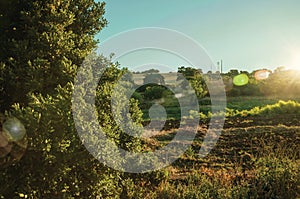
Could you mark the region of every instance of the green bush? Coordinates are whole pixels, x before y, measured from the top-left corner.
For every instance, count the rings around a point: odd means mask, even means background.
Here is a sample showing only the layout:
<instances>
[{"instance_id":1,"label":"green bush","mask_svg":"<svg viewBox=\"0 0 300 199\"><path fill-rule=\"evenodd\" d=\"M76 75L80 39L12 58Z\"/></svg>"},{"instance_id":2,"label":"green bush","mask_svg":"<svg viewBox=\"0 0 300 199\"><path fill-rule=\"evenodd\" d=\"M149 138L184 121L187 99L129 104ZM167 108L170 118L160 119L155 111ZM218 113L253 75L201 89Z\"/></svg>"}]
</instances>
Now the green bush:
<instances>
[{"instance_id":1,"label":"green bush","mask_svg":"<svg viewBox=\"0 0 300 199\"><path fill-rule=\"evenodd\" d=\"M283 101L281 100L276 103L271 105L266 105L262 107L255 107L249 110L242 110L226 109L226 116L229 117L242 116L240 117L253 116L257 116L261 115L262 116L271 115L290 114L299 114L300 112L300 103L291 100L287 101Z\"/></svg>"},{"instance_id":2,"label":"green bush","mask_svg":"<svg viewBox=\"0 0 300 199\"><path fill-rule=\"evenodd\" d=\"M106 26L107 22L103 17L105 3L88 0L69 1L65 0L55 1L45 1L41 0L25 1L11 0L9 1L1 1L1 16L0 27L1 35L0 62L6 66L4 68L1 63L0 78L1 90L0 97L3 102L0 107L1 112L10 109L11 105L15 103L19 103L25 106L29 101L26 97L29 92L36 93L41 93L45 96L48 94L54 94L55 88L59 85L63 86L74 79L78 68L82 63L86 56L96 47L97 43L94 37L102 28Z\"/></svg>"},{"instance_id":3,"label":"green bush","mask_svg":"<svg viewBox=\"0 0 300 199\"><path fill-rule=\"evenodd\" d=\"M143 97L140 93L135 91L132 95L131 97L136 100L140 103L144 102L143 101Z\"/></svg>"},{"instance_id":4,"label":"green bush","mask_svg":"<svg viewBox=\"0 0 300 199\"><path fill-rule=\"evenodd\" d=\"M162 98L166 89L165 87L157 85L153 86L151 86L147 87L144 93L145 100L146 99L151 100L155 99L159 99Z\"/></svg>"},{"instance_id":5,"label":"green bush","mask_svg":"<svg viewBox=\"0 0 300 199\"><path fill-rule=\"evenodd\" d=\"M260 197L273 199L280 198L292 199L297 197L300 193L300 172L299 161L293 161L289 159L278 158L274 157L266 157L258 159L256 163L256 177L254 181L252 186L250 186L249 194L256 199Z\"/></svg>"},{"instance_id":6,"label":"green bush","mask_svg":"<svg viewBox=\"0 0 300 199\"><path fill-rule=\"evenodd\" d=\"M57 89L58 95L44 97L40 95L30 95L31 100L29 104L26 108L21 108L17 105L14 106L15 110L11 113L21 120L26 127L29 145L27 151L21 161L15 165L7 168L1 171L0 184L5 186L0 186L0 194L6 198L15 198L20 194L26 195L29 198L55 198L78 197L94 197L99 196L112 198L120 192L118 184L118 179L119 173L108 168L101 164L91 156L82 144L77 135L72 118L71 108L72 84L68 84L66 87Z\"/></svg>"},{"instance_id":7,"label":"green bush","mask_svg":"<svg viewBox=\"0 0 300 199\"><path fill-rule=\"evenodd\" d=\"M85 198L118 198L121 192L120 179L127 177L121 173L105 166L97 160L86 150L78 136L74 124L71 106L72 106L73 83L69 83L64 87L60 87L56 88L57 94L52 96L48 95L44 96L40 94L31 94L28 106L22 108L17 104L11 114L20 119L26 127L29 145L26 153L19 163L13 166L6 168L1 171L0 184L5 186L0 187L0 194L6 198L14 198L21 194L30 198L68 198L72 197ZM130 136L123 132L115 121L110 110L112 93L114 84L125 71L118 69L115 65L110 65L105 72L97 90L96 101L99 122L103 128L107 136L114 140L117 144L125 149L138 151L142 148L139 140ZM118 154L118 150L100 140L95 136L91 144L99 148L99 152L107 158L111 158L117 164L121 164ZM137 123L141 122L141 112L138 107L136 101L132 99L130 105L130 110L133 121ZM125 98L120 97L117 101L117 109L123 110ZM88 132L92 132L92 123L89 125L83 124L82 128L90 135ZM76 112L81 117L82 115L82 121L89 121L85 116L84 112ZM81 89L83 96L88 96L88 93L93 91L85 89ZM95 63L99 62L106 65L109 63L102 63L104 58L96 58ZM90 84L93 78L88 78L82 81L86 84ZM80 106L78 111L85 111L86 107ZM86 75L93 75L89 74L87 70ZM90 100L87 97L83 100Z\"/></svg>"}]
</instances>

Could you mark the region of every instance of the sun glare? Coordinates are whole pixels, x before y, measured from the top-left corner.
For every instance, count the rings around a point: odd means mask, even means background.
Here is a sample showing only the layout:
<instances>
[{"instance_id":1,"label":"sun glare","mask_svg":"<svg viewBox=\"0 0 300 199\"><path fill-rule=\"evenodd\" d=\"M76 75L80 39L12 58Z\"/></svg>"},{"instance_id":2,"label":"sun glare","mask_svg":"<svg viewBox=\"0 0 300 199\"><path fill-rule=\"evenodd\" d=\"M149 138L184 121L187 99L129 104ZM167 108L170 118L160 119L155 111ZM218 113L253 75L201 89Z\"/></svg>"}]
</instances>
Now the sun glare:
<instances>
[{"instance_id":1,"label":"sun glare","mask_svg":"<svg viewBox=\"0 0 300 199\"><path fill-rule=\"evenodd\" d=\"M298 52L294 52L292 55L292 58L289 66L287 66L287 69L293 70L297 70L300 71L300 51L296 51Z\"/></svg>"}]
</instances>

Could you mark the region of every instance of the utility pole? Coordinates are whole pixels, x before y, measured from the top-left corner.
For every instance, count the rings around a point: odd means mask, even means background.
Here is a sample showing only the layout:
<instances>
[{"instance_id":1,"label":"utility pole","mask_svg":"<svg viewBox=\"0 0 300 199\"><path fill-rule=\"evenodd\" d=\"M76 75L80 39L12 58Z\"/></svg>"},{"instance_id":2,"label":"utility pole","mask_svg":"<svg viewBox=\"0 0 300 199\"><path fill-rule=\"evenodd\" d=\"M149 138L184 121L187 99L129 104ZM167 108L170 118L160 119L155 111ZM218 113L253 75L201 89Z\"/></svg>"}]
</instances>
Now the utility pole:
<instances>
[{"instance_id":1,"label":"utility pole","mask_svg":"<svg viewBox=\"0 0 300 199\"><path fill-rule=\"evenodd\" d=\"M221 64L220 71L222 75L223 72L223 60L221 60Z\"/></svg>"},{"instance_id":2,"label":"utility pole","mask_svg":"<svg viewBox=\"0 0 300 199\"><path fill-rule=\"evenodd\" d=\"M221 60L217 62L218 68L219 69L221 74L223 73L223 60Z\"/></svg>"}]
</instances>

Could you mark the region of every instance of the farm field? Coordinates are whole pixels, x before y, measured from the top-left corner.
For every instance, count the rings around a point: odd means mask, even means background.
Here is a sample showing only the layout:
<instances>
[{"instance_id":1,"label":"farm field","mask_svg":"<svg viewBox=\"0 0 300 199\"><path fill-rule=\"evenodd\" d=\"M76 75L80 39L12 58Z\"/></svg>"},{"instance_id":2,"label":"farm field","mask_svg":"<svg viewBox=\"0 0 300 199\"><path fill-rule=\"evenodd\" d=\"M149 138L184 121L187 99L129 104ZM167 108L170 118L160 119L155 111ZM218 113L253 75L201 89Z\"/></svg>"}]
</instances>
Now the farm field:
<instances>
[{"instance_id":1,"label":"farm field","mask_svg":"<svg viewBox=\"0 0 300 199\"><path fill-rule=\"evenodd\" d=\"M135 187L128 195L133 198L139 197L150 198L296 198L300 197L300 153L299 149L300 143L300 115L296 114L267 117L263 116L253 117L227 118L221 135L215 148L204 158L199 158L198 153L205 134L209 125L204 123L199 125L196 138L189 150L173 164L164 170L165 180L155 185L150 182L142 181L143 188ZM175 134L171 124L170 126L149 140L149 146L153 149L160 148L169 142Z\"/></svg>"},{"instance_id":2,"label":"farm field","mask_svg":"<svg viewBox=\"0 0 300 199\"><path fill-rule=\"evenodd\" d=\"M299 149L300 143L300 114L293 112L285 111L292 103L284 103L283 98L277 97L228 97L227 108L239 111L250 111L256 107L273 107L275 111L270 111L269 114L263 114L244 116L237 115L226 117L224 127L216 145L206 157L202 158L198 154L203 142L203 138L208 131L210 118L200 120L195 140L189 149L175 162L170 166L164 169L164 180L157 184L153 185L153 181L140 181L144 187L134 187L132 191L127 193L127 197L162 198L295 198L300 197L300 153ZM165 122L164 129L146 140L146 146L153 150L161 148L170 142L176 134L177 129L180 121L173 117ZM297 98L285 98L284 100L292 100L296 104L300 102ZM209 104L209 99L203 99L202 102ZM150 122L146 119L143 125L147 125ZM210 105L202 105L206 107ZM277 106L281 108L276 109Z\"/></svg>"},{"instance_id":3,"label":"farm field","mask_svg":"<svg viewBox=\"0 0 300 199\"><path fill-rule=\"evenodd\" d=\"M300 125L299 98L295 97L271 96L246 96L232 97L228 96L226 104L225 124L216 146L206 157L202 158L198 154L203 142L203 138L207 132L210 125L210 119L215 116L210 115L211 107L210 98L203 98L199 100L199 106L200 120L195 140L189 149L175 162L164 170L164 180L154 186L152 182L143 182L143 188L135 187L132 192L128 193L133 198L137 197L152 198L296 198L300 197ZM166 95L163 99L155 100L144 100L140 107L147 107L143 111L144 127L150 122L148 111L150 106L156 103L161 103L166 108L167 118L163 130L159 132L152 132L152 137L147 140L146 146L152 150L159 149L167 144L174 138L182 117L178 103L171 95Z\"/></svg>"}]
</instances>

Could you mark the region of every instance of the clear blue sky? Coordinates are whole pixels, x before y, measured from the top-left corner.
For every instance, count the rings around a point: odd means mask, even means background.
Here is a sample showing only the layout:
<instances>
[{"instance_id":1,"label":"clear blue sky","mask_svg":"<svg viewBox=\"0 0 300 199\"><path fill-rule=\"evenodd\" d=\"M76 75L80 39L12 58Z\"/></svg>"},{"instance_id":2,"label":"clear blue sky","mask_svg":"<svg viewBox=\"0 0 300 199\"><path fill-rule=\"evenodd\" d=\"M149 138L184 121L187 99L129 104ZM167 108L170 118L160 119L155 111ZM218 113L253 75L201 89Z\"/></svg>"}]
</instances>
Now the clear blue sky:
<instances>
[{"instance_id":1,"label":"clear blue sky","mask_svg":"<svg viewBox=\"0 0 300 199\"><path fill-rule=\"evenodd\" d=\"M235 68L242 70L247 70L251 71L256 69L265 68L273 69L279 66L285 66L289 68L300 68L300 0L254 0L250 1L240 0L138 0L106 0L106 12L105 16L109 22L108 26L96 37L103 41L120 32L136 28L149 27L159 27L173 29L181 32L191 37L204 47L214 61L223 60L225 71ZM134 61L134 55L126 59L120 60L121 64L126 65L140 64ZM175 58L168 57L171 62L163 64L179 65L184 64ZM137 57L144 57L142 53ZM155 59L155 63L159 61Z\"/></svg>"}]
</instances>

